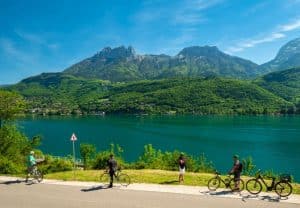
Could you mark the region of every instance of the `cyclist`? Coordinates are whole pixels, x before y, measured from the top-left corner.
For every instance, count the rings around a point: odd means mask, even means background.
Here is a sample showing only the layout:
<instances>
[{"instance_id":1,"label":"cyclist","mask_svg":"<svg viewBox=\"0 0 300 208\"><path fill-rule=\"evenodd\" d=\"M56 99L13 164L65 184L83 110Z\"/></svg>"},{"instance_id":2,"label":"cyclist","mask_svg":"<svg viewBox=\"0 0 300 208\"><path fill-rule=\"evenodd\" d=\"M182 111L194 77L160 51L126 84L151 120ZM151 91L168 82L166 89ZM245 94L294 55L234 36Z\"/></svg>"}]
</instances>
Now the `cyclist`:
<instances>
[{"instance_id":1,"label":"cyclist","mask_svg":"<svg viewBox=\"0 0 300 208\"><path fill-rule=\"evenodd\" d=\"M109 188L112 188L113 186L113 177L116 176L115 173L117 169L117 162L114 158L114 155L112 154L110 154L110 157L108 161L107 162L108 170L110 177L110 181Z\"/></svg>"},{"instance_id":2,"label":"cyclist","mask_svg":"<svg viewBox=\"0 0 300 208\"><path fill-rule=\"evenodd\" d=\"M233 174L234 175L235 185L235 190L238 191L239 191L240 177L242 170L242 164L239 160L239 156L238 155L234 155L233 158L233 162L234 160L233 166L229 173L229 174Z\"/></svg>"},{"instance_id":3,"label":"cyclist","mask_svg":"<svg viewBox=\"0 0 300 208\"><path fill-rule=\"evenodd\" d=\"M184 155L185 154L181 153L178 159L179 171L179 183L184 182L184 175L186 167L186 161L184 157Z\"/></svg>"},{"instance_id":4,"label":"cyclist","mask_svg":"<svg viewBox=\"0 0 300 208\"><path fill-rule=\"evenodd\" d=\"M30 153L27 158L27 173L26 182L28 182L28 179L30 175L33 171L35 167L37 162L36 161L35 157L34 156L34 151L30 151Z\"/></svg>"}]
</instances>

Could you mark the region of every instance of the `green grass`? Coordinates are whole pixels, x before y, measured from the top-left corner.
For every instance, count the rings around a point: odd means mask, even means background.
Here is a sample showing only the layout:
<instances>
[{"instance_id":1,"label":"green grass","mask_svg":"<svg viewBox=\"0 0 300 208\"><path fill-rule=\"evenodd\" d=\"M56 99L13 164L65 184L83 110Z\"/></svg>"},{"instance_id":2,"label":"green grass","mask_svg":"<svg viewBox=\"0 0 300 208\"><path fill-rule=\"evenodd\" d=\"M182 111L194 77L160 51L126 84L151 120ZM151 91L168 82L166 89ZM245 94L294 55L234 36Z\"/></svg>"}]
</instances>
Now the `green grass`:
<instances>
[{"instance_id":1,"label":"green grass","mask_svg":"<svg viewBox=\"0 0 300 208\"><path fill-rule=\"evenodd\" d=\"M131 183L139 183L160 184L167 184L178 185L178 171L152 170L144 169L142 170L123 170L123 172L129 175L131 179ZM67 181L73 181L71 180L82 181L95 181L95 182L99 181L100 176L103 172L103 170L85 170L87 171L79 170L75 171L75 180L73 171L59 172L46 175L45 178L50 179L55 179ZM185 175L185 180L184 185L199 186L207 186L208 180L214 176L213 174L203 173L195 173L187 172ZM300 184L293 183L293 194L300 194ZM243 178L245 182L250 178L245 176L241 178ZM225 178L227 176L221 176ZM221 187L224 187L223 183ZM267 182L270 184L270 181Z\"/></svg>"}]
</instances>

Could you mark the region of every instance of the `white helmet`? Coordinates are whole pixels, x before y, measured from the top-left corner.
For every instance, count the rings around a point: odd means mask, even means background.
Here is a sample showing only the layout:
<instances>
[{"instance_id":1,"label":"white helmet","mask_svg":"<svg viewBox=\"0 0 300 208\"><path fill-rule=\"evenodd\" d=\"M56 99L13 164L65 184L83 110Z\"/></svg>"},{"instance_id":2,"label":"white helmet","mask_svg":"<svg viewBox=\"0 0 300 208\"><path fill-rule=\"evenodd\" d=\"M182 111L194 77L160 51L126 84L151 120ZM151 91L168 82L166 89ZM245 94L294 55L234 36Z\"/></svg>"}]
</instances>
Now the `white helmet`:
<instances>
[{"instance_id":1,"label":"white helmet","mask_svg":"<svg viewBox=\"0 0 300 208\"><path fill-rule=\"evenodd\" d=\"M30 154L33 155L34 153L34 151L30 151Z\"/></svg>"}]
</instances>

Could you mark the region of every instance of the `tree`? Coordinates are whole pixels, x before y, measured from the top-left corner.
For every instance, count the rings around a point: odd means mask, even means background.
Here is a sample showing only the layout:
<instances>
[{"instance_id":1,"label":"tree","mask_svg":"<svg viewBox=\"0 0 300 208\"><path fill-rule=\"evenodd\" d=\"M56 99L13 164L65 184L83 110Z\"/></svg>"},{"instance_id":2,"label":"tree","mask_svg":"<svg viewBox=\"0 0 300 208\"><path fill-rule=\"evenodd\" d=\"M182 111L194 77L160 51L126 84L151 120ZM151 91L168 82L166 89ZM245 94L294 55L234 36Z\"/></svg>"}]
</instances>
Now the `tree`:
<instances>
[{"instance_id":1,"label":"tree","mask_svg":"<svg viewBox=\"0 0 300 208\"><path fill-rule=\"evenodd\" d=\"M25 108L25 102L23 98L18 94L14 92L4 91L5 90L0 90L0 128L2 127L2 123L8 120L10 120L14 118L17 115L23 112Z\"/></svg>"},{"instance_id":2,"label":"tree","mask_svg":"<svg viewBox=\"0 0 300 208\"><path fill-rule=\"evenodd\" d=\"M91 157L92 156L94 155L96 151L96 147L95 146L91 144L87 144L83 143L84 144L80 144L80 153L83 160L84 170L86 170L87 169L88 161Z\"/></svg>"},{"instance_id":3,"label":"tree","mask_svg":"<svg viewBox=\"0 0 300 208\"><path fill-rule=\"evenodd\" d=\"M34 137L30 140L13 125L4 125L0 130L0 173L11 174L19 173L25 170L26 159L26 155L28 155L31 150L36 148L40 143L41 138L37 136Z\"/></svg>"}]
</instances>

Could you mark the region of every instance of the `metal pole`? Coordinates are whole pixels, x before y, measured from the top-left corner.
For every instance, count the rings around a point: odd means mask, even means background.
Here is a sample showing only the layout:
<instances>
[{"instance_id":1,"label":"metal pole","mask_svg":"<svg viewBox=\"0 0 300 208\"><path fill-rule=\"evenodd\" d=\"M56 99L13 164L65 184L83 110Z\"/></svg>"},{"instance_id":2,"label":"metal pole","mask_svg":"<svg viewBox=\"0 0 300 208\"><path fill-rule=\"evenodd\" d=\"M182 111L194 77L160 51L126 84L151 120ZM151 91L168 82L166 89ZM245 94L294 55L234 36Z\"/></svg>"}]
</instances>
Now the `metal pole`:
<instances>
[{"instance_id":1,"label":"metal pole","mask_svg":"<svg viewBox=\"0 0 300 208\"><path fill-rule=\"evenodd\" d=\"M73 141L73 164L74 162L73 167L73 176L74 178L73 179L75 180L75 167L76 169L75 161L76 163L75 154L75 142L73 139L72 143Z\"/></svg>"}]
</instances>

